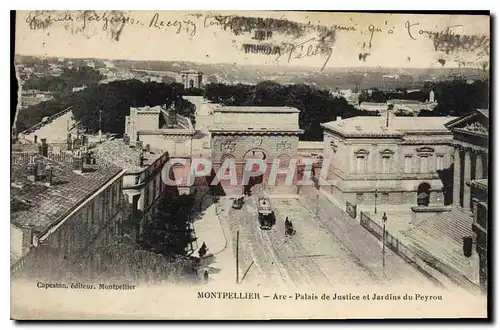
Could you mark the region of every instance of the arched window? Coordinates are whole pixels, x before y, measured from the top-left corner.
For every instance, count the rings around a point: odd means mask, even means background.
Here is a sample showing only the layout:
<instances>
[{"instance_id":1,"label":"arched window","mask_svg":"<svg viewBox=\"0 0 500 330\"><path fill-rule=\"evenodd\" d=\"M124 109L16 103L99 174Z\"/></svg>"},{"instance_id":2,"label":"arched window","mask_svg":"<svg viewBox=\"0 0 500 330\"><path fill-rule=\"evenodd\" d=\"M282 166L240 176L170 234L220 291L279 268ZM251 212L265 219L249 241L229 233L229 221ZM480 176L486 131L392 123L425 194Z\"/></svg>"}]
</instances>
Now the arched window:
<instances>
[{"instance_id":1,"label":"arched window","mask_svg":"<svg viewBox=\"0 0 500 330\"><path fill-rule=\"evenodd\" d=\"M419 185L417 191L417 205L420 206L428 206L430 201L430 191L431 187L428 183L424 182Z\"/></svg>"}]
</instances>

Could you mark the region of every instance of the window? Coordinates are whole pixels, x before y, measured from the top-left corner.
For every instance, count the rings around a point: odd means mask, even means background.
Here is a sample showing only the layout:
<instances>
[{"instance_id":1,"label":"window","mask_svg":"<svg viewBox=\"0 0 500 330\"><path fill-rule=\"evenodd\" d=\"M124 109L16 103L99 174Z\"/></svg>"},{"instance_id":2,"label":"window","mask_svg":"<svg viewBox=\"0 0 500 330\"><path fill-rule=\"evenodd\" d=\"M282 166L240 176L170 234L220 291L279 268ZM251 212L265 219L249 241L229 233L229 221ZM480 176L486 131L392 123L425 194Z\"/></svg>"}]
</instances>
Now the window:
<instances>
[{"instance_id":1,"label":"window","mask_svg":"<svg viewBox=\"0 0 500 330\"><path fill-rule=\"evenodd\" d=\"M412 173L412 157L411 155L407 155L405 156L404 165L404 173Z\"/></svg>"},{"instance_id":2,"label":"window","mask_svg":"<svg viewBox=\"0 0 500 330\"><path fill-rule=\"evenodd\" d=\"M482 203L478 203L477 206L477 224L483 228L487 229L487 223L488 211L484 204Z\"/></svg>"},{"instance_id":3,"label":"window","mask_svg":"<svg viewBox=\"0 0 500 330\"><path fill-rule=\"evenodd\" d=\"M95 221L95 200L91 200L93 201L90 201L90 207L89 224L89 231L93 232L94 225Z\"/></svg>"},{"instance_id":4,"label":"window","mask_svg":"<svg viewBox=\"0 0 500 330\"><path fill-rule=\"evenodd\" d=\"M108 189L109 191L109 198L107 206L108 206L109 211L108 211L109 216L112 216L114 212L114 188L112 184Z\"/></svg>"},{"instance_id":5,"label":"window","mask_svg":"<svg viewBox=\"0 0 500 330\"><path fill-rule=\"evenodd\" d=\"M389 193L382 193L381 202L383 204L389 204Z\"/></svg>"},{"instance_id":6,"label":"window","mask_svg":"<svg viewBox=\"0 0 500 330\"><path fill-rule=\"evenodd\" d=\"M363 193L357 193L356 196L356 204L361 204L363 203L363 199L364 197Z\"/></svg>"},{"instance_id":7,"label":"window","mask_svg":"<svg viewBox=\"0 0 500 330\"><path fill-rule=\"evenodd\" d=\"M152 192L153 198L152 197L153 201L157 196L157 183L156 178L153 178L152 183Z\"/></svg>"},{"instance_id":8,"label":"window","mask_svg":"<svg viewBox=\"0 0 500 330\"><path fill-rule=\"evenodd\" d=\"M357 173L366 173L367 171L367 164L369 152L364 149L360 149L354 152L354 172Z\"/></svg>"},{"instance_id":9,"label":"window","mask_svg":"<svg viewBox=\"0 0 500 330\"><path fill-rule=\"evenodd\" d=\"M420 157L420 173L427 173L429 171L428 164L428 156L426 155Z\"/></svg>"},{"instance_id":10,"label":"window","mask_svg":"<svg viewBox=\"0 0 500 330\"><path fill-rule=\"evenodd\" d=\"M116 204L119 205L120 205L121 201L121 181L119 181L116 185Z\"/></svg>"},{"instance_id":11,"label":"window","mask_svg":"<svg viewBox=\"0 0 500 330\"><path fill-rule=\"evenodd\" d=\"M436 170L443 170L444 168L444 155L437 155L436 158Z\"/></svg>"},{"instance_id":12,"label":"window","mask_svg":"<svg viewBox=\"0 0 500 330\"><path fill-rule=\"evenodd\" d=\"M101 199L100 197L101 204L100 202L101 208L101 216L99 226L102 226L102 222L103 224L106 220L106 201L107 197L106 194L101 194ZM107 191L104 192L107 193Z\"/></svg>"},{"instance_id":13,"label":"window","mask_svg":"<svg viewBox=\"0 0 500 330\"><path fill-rule=\"evenodd\" d=\"M388 156L383 156L382 159L382 173L389 173L391 172L390 165L390 157Z\"/></svg>"},{"instance_id":14,"label":"window","mask_svg":"<svg viewBox=\"0 0 500 330\"><path fill-rule=\"evenodd\" d=\"M356 173L365 173L366 171L365 166L366 160L365 156L357 156L356 159Z\"/></svg>"}]
</instances>

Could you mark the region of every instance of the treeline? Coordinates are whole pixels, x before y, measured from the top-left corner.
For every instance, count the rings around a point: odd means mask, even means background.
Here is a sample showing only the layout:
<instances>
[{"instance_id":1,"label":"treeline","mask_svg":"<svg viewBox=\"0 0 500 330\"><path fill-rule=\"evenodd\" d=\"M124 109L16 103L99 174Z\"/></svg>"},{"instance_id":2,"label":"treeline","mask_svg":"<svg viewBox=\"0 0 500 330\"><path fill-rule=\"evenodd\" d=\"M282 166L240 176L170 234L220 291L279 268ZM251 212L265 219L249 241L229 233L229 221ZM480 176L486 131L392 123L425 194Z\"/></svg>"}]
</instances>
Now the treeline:
<instances>
[{"instance_id":1,"label":"treeline","mask_svg":"<svg viewBox=\"0 0 500 330\"><path fill-rule=\"evenodd\" d=\"M376 116L373 112L358 110L351 105L343 98L335 98L328 90L321 90L305 84L283 85L270 81L266 81L255 85L247 85L239 84L235 85L215 84L210 84L205 87L204 96L210 101L229 106L285 106L294 107L300 110L299 119L299 127L305 131L301 138L302 140L319 141L323 140L323 130L319 124L334 120L339 116L346 118L357 116Z\"/></svg>"},{"instance_id":2,"label":"treeline","mask_svg":"<svg viewBox=\"0 0 500 330\"><path fill-rule=\"evenodd\" d=\"M45 117L51 116L71 106L76 120L90 132L97 132L99 128L99 110L102 110L101 119L101 127L104 132L123 134L125 129L125 118L129 113L131 107L155 106L166 104L170 106L175 99L178 113L189 118L195 126L194 105L180 97L184 92L183 86L179 84L168 84L152 82L143 83L137 80L123 80L100 85L95 85L84 90L73 93L20 110L17 120L18 131L24 130L38 123Z\"/></svg>"},{"instance_id":3,"label":"treeline","mask_svg":"<svg viewBox=\"0 0 500 330\"><path fill-rule=\"evenodd\" d=\"M367 90L361 91L359 98L359 103L363 102L384 103L392 99L397 99L410 100L424 102L428 100L429 98L430 89L426 89L417 91L409 91L406 89L397 89L393 91L388 91L380 90L374 87L369 94Z\"/></svg>"},{"instance_id":4,"label":"treeline","mask_svg":"<svg viewBox=\"0 0 500 330\"><path fill-rule=\"evenodd\" d=\"M490 95L489 92L490 86L488 80L476 80L472 82L462 78L457 78L452 80L442 81L428 86L433 89L435 93L435 98L438 104L433 111L421 111L418 116L461 116L474 110L483 108L484 109L489 108L490 104L489 99Z\"/></svg>"},{"instance_id":5,"label":"treeline","mask_svg":"<svg viewBox=\"0 0 500 330\"><path fill-rule=\"evenodd\" d=\"M32 89L52 92L56 98L63 96L63 95L71 93L74 87L80 87L84 85L89 86L93 86L105 77L100 72L90 67L84 66L83 67L69 68L63 67L61 76L55 76L49 75L40 77L33 75L23 84L23 90L28 90Z\"/></svg>"},{"instance_id":6,"label":"treeline","mask_svg":"<svg viewBox=\"0 0 500 330\"><path fill-rule=\"evenodd\" d=\"M369 102L384 103L392 99L396 99L413 100L423 102L427 101L431 90L434 91L434 96L435 100L438 104L433 111L428 111L424 110L419 113L419 116L460 116L478 108L489 108L489 80L478 80L470 81L461 77L456 77L449 80L444 80L437 82L426 82L420 91L409 91L405 89L398 89L394 91L386 91L375 89L369 94L366 90L362 91L359 98L359 102Z\"/></svg>"}]
</instances>

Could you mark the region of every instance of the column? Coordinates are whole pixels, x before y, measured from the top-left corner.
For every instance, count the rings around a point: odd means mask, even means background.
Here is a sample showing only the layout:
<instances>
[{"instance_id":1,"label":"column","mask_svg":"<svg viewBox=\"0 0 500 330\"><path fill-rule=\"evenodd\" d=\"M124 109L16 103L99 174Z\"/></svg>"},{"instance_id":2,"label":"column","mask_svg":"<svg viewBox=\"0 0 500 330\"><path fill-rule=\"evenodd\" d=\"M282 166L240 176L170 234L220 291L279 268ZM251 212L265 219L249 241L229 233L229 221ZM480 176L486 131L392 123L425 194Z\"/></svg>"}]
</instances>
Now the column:
<instances>
[{"instance_id":1,"label":"column","mask_svg":"<svg viewBox=\"0 0 500 330\"><path fill-rule=\"evenodd\" d=\"M464 210L470 210L471 198L471 189L469 185L466 184L471 180L471 151L467 148L465 152L464 171L464 187L463 202L463 206Z\"/></svg>"},{"instance_id":2,"label":"column","mask_svg":"<svg viewBox=\"0 0 500 330\"><path fill-rule=\"evenodd\" d=\"M460 184L461 170L461 166L460 151L458 147L455 147L454 166L453 190L453 204L457 206L460 206Z\"/></svg>"},{"instance_id":3,"label":"column","mask_svg":"<svg viewBox=\"0 0 500 330\"><path fill-rule=\"evenodd\" d=\"M481 179L483 179L483 154L482 152L478 152L476 155L476 167L475 178L476 180Z\"/></svg>"}]
</instances>

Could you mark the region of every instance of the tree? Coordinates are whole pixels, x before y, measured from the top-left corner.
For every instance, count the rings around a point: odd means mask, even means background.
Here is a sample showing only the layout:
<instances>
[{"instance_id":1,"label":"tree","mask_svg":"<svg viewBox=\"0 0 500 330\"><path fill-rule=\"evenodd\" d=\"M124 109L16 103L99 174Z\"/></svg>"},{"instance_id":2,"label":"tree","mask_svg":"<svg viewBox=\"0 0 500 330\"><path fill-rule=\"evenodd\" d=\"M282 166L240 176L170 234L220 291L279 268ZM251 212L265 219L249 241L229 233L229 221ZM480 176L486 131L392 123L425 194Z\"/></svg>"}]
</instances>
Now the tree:
<instances>
[{"instance_id":1,"label":"tree","mask_svg":"<svg viewBox=\"0 0 500 330\"><path fill-rule=\"evenodd\" d=\"M189 214L194 201L194 196L181 195L181 196L170 193L165 193L160 199L152 212L151 219L145 224L143 234L139 244L143 249L169 257L173 257L186 254L186 248L194 239L192 235L192 231L189 227Z\"/></svg>"},{"instance_id":2,"label":"tree","mask_svg":"<svg viewBox=\"0 0 500 330\"><path fill-rule=\"evenodd\" d=\"M323 131L320 125L322 123L334 120L339 116L346 118L359 115L372 116L375 114L369 112L358 110L351 105L343 98L335 98L326 90L321 90L306 84L282 85L272 81L264 81L254 86L238 84L239 85L210 84L205 87L205 98L217 103L227 105L250 106L285 106L294 107L300 110L299 119L299 127L305 131L300 139L321 141L323 138Z\"/></svg>"},{"instance_id":3,"label":"tree","mask_svg":"<svg viewBox=\"0 0 500 330\"><path fill-rule=\"evenodd\" d=\"M178 83L167 84L152 82L144 83L135 79L129 80L115 81L108 84L96 85L77 92L64 95L59 98L40 103L20 111L17 120L17 126L21 131L30 127L41 121L43 117L51 116L72 105L76 120L81 121L82 125L87 128L89 132L97 132L99 128L99 110L103 110L101 123L103 132L123 134L125 129L125 118L129 113L131 107L154 106L165 104L169 107L175 98L184 94L184 87ZM195 106L181 97L177 107L178 113L191 119L195 126Z\"/></svg>"},{"instance_id":4,"label":"tree","mask_svg":"<svg viewBox=\"0 0 500 330\"><path fill-rule=\"evenodd\" d=\"M479 108L489 108L489 80L476 80L471 82L464 78L460 77L455 77L452 79L431 84L430 83L427 87L435 92L435 98L438 104L433 111L421 111L418 116L461 116L469 112Z\"/></svg>"}]
</instances>

